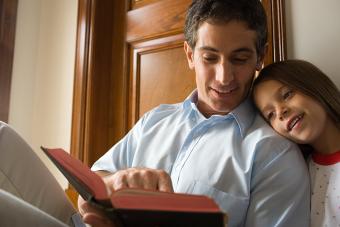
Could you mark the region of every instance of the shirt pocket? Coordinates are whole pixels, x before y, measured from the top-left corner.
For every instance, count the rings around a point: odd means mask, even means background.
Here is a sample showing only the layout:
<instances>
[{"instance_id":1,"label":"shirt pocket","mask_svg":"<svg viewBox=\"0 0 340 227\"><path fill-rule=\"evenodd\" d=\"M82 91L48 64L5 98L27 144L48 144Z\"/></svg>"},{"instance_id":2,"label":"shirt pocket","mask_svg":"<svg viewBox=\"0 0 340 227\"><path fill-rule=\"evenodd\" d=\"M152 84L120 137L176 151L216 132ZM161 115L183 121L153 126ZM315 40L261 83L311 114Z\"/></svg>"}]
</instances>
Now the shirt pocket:
<instances>
[{"instance_id":1,"label":"shirt pocket","mask_svg":"<svg viewBox=\"0 0 340 227\"><path fill-rule=\"evenodd\" d=\"M223 211L227 213L228 217L228 226L244 226L244 222L246 217L248 205L249 205L249 198L245 197L237 196L230 193L219 190L212 186L207 183L200 181L195 181L192 190L192 194L203 194L208 196L214 199L215 201Z\"/></svg>"}]
</instances>

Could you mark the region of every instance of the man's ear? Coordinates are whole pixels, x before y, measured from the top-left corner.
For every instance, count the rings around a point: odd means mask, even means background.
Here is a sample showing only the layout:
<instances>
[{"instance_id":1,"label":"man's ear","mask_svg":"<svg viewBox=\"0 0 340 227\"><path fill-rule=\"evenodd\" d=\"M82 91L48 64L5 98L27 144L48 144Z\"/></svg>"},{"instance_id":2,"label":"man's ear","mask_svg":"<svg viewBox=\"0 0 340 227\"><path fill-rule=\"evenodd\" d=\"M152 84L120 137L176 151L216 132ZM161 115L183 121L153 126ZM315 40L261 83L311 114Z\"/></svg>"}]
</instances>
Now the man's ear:
<instances>
[{"instance_id":1,"label":"man's ear","mask_svg":"<svg viewBox=\"0 0 340 227\"><path fill-rule=\"evenodd\" d=\"M185 51L188 63L190 69L194 69L194 54L192 49L188 43L187 42L186 40L184 43L184 51Z\"/></svg>"},{"instance_id":2,"label":"man's ear","mask_svg":"<svg viewBox=\"0 0 340 227\"><path fill-rule=\"evenodd\" d=\"M267 53L268 49L268 43L267 43L264 48L262 53L260 53L258 57L256 66L256 70L259 71L261 70L264 62L264 57Z\"/></svg>"}]
</instances>

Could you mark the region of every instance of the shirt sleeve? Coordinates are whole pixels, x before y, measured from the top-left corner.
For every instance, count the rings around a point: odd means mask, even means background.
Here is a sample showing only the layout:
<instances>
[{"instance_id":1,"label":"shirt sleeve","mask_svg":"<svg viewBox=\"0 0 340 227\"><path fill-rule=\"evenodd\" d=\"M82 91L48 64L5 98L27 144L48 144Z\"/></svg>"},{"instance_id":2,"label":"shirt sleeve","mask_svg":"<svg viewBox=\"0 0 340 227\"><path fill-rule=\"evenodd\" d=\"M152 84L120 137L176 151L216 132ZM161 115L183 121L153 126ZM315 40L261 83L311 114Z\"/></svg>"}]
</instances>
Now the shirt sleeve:
<instances>
[{"instance_id":1,"label":"shirt sleeve","mask_svg":"<svg viewBox=\"0 0 340 227\"><path fill-rule=\"evenodd\" d=\"M127 168L131 166L135 152L141 137L142 133L143 124L148 115L149 114L145 114L135 125L124 137L107 152L100 158L95 162L91 168L92 171L96 171L103 170L110 172L115 172L118 170Z\"/></svg>"},{"instance_id":2,"label":"shirt sleeve","mask_svg":"<svg viewBox=\"0 0 340 227\"><path fill-rule=\"evenodd\" d=\"M277 139L268 139L259 146L255 160L251 185L251 198L245 222L245 226L253 227L274 226L286 226L295 227L309 226L310 208L310 186L308 170L307 166L297 145L287 141L282 142L282 138Z\"/></svg>"}]
</instances>

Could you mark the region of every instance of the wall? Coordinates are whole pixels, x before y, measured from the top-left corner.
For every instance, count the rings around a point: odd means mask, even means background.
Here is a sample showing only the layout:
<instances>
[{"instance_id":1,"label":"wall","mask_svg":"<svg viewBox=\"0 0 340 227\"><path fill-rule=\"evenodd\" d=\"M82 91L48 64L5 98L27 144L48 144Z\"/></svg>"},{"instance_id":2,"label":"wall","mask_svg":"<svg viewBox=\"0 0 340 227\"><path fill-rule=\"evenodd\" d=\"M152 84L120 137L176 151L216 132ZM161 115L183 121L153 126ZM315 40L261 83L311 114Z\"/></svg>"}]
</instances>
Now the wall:
<instances>
[{"instance_id":1,"label":"wall","mask_svg":"<svg viewBox=\"0 0 340 227\"><path fill-rule=\"evenodd\" d=\"M9 122L23 137L33 148L48 166L52 172L57 178L62 187L66 188L67 182L53 165L42 153L39 148L42 145L49 147L61 147L67 150L70 149L71 116L72 108L73 83L76 35L77 6L78 0L19 0L13 69L10 106L9 117Z\"/></svg>"},{"instance_id":2,"label":"wall","mask_svg":"<svg viewBox=\"0 0 340 227\"><path fill-rule=\"evenodd\" d=\"M298 58L307 60L316 65L330 77L337 85L340 89L340 66L339 62L340 56L340 16L339 12L340 8L340 0L326 0L322 1L318 0L286 0L286 7L287 49L288 58Z\"/></svg>"}]
</instances>

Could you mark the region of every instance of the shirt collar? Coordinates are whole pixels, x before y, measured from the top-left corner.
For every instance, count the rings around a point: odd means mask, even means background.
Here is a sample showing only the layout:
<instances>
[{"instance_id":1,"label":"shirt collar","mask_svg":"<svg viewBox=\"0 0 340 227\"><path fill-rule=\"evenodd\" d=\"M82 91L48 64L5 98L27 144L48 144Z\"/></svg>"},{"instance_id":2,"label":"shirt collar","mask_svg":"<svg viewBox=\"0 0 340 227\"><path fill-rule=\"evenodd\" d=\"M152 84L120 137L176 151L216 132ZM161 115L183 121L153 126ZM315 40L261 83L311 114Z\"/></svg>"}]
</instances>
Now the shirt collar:
<instances>
[{"instance_id":1,"label":"shirt collar","mask_svg":"<svg viewBox=\"0 0 340 227\"><path fill-rule=\"evenodd\" d=\"M184 109L189 109L187 108L191 109L194 106L196 106L197 100L198 98L197 93L197 89L193 90L195 91L192 91L190 95L184 100L183 105Z\"/></svg>"},{"instance_id":2,"label":"shirt collar","mask_svg":"<svg viewBox=\"0 0 340 227\"><path fill-rule=\"evenodd\" d=\"M215 118L217 118L215 117L222 119L220 118L227 119L234 118L240 130L242 136L244 136L247 130L251 125L255 117L256 113L256 111L250 99L251 98L248 98L244 101L228 114L223 116L224 115L218 116L211 116ZM194 111L198 114L203 116L197 108L196 104L198 98L197 93L197 89L195 89L185 100L183 103L183 108L189 110Z\"/></svg>"},{"instance_id":3,"label":"shirt collar","mask_svg":"<svg viewBox=\"0 0 340 227\"><path fill-rule=\"evenodd\" d=\"M235 119L240 129L241 134L243 137L246 133L249 127L251 127L257 112L253 104L252 103L250 98L248 98L244 101L232 111L228 114L231 115L235 118Z\"/></svg>"}]
</instances>

